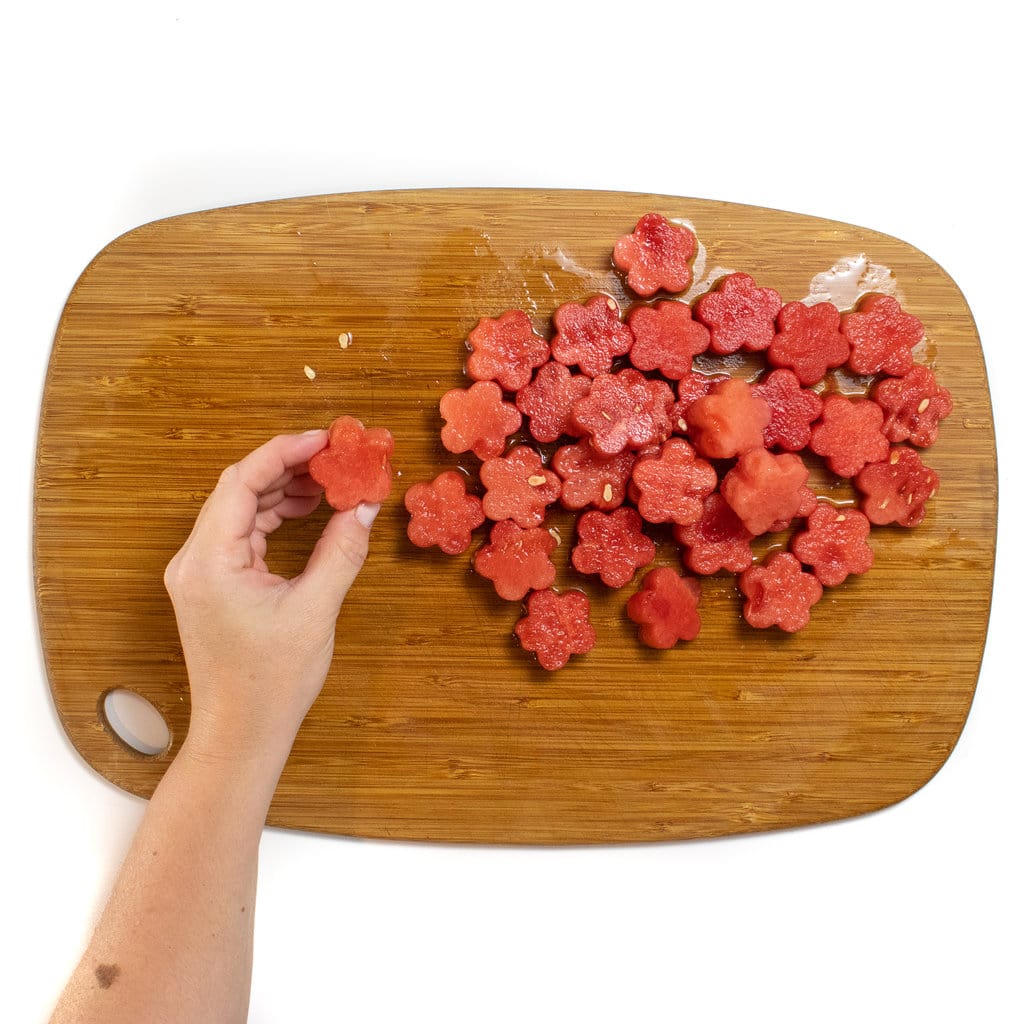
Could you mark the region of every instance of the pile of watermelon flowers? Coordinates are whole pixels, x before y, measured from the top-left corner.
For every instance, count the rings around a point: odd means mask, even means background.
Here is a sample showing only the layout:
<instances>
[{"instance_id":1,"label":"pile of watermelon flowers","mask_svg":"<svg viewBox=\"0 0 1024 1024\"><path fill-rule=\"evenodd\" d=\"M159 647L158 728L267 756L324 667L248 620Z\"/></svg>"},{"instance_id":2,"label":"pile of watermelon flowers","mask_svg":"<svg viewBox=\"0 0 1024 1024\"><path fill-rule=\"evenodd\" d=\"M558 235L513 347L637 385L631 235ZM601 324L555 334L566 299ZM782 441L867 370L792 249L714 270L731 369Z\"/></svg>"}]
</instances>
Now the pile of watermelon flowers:
<instances>
[{"instance_id":1,"label":"pile of watermelon flowers","mask_svg":"<svg viewBox=\"0 0 1024 1024\"><path fill-rule=\"evenodd\" d=\"M938 475L923 463L918 450L930 446L952 406L950 394L913 355L924 327L890 295L870 294L853 311L841 312L832 302L788 302L744 273L728 273L690 306L679 297L691 286L696 240L689 228L650 212L614 244L612 262L638 300L626 313L605 293L561 305L553 314L550 340L537 332L526 312L514 309L480 321L468 336L467 374L474 384L449 391L440 399L441 439L447 451L477 455L482 498L466 490L467 476L452 469L408 488L405 497L411 543L459 555L471 546L475 529L490 521L489 538L473 555L474 570L491 581L499 598L527 604L514 633L544 669L556 670L595 645L588 598L580 589L555 590L556 570L550 556L559 540L544 524L548 509L556 503L578 515L570 560L576 572L596 575L607 587L625 588L656 556L644 524L667 524L680 548L681 570L661 566L647 572L625 606L643 644L663 650L698 636L701 575L735 573L750 627L800 631L827 587L835 587L874 564L868 538L872 525L917 526L938 486ZM830 472L853 483L859 501L838 504L819 498L808 486L807 450L822 459ZM694 369L695 356L753 352L763 355L764 370L752 380ZM788 547L756 562L751 540L794 527ZM867 378L869 392L850 396L825 383L830 370Z\"/></svg>"}]
</instances>

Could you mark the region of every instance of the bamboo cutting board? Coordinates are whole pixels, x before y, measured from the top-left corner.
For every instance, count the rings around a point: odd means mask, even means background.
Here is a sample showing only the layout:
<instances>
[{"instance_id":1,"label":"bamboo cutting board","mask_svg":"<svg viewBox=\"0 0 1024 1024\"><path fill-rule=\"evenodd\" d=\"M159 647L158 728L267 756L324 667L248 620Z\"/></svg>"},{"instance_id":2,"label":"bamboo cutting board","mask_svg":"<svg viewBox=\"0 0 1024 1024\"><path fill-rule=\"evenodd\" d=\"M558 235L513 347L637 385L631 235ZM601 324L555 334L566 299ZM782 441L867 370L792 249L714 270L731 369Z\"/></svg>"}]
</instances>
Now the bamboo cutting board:
<instances>
[{"instance_id":1,"label":"bamboo cutting board","mask_svg":"<svg viewBox=\"0 0 1024 1024\"><path fill-rule=\"evenodd\" d=\"M322 426L343 412L395 433L396 488L374 527L370 559L342 611L333 671L297 739L270 813L271 824L349 835L472 842L571 843L687 838L780 828L857 815L898 802L927 782L946 760L965 722L975 688L988 618L995 540L996 476L991 409L979 339L964 297L940 267L903 241L849 225L734 204L649 195L562 191L443 190L320 196L197 213L147 224L115 240L86 268L68 300L56 336L43 398L35 496L35 565L40 627L52 694L68 737L89 764L121 788L149 796L183 740L189 717L188 682L162 573L222 468L275 434ZM609 264L613 242L650 209L690 222L702 245L694 266L699 289L724 269L745 271L789 300L828 292L841 307L866 287L889 287L927 327L922 358L953 393L955 408L925 459L942 481L922 527L873 529L875 568L825 594L805 631L792 636L745 627L732 577L705 580L700 638L667 653L642 649L622 609L634 586L610 592L567 569L573 518L560 513L559 582L591 594L598 647L557 673L543 673L512 639L521 606L499 600L463 557L418 550L407 541L402 497L408 485L476 459L448 454L439 443L438 399L464 383L465 338L479 318L522 307L545 333L556 305L604 290L626 307L632 301ZM169 723L173 741L165 753L148 758L124 746L103 718L102 699L114 687L128 687L152 701ZM274 535L270 567L297 573L327 516L324 509ZM678 565L675 548L658 534L658 564Z\"/></svg>"}]
</instances>

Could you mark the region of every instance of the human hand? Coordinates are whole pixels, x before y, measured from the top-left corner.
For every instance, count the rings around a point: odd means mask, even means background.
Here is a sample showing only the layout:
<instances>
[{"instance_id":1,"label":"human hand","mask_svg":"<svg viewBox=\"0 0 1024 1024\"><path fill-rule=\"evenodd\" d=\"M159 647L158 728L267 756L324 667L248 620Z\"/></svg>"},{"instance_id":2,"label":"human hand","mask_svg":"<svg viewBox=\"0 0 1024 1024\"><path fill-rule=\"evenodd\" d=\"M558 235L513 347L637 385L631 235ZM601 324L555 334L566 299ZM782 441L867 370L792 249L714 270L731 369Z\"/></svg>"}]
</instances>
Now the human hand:
<instances>
[{"instance_id":1,"label":"human hand","mask_svg":"<svg viewBox=\"0 0 1024 1024\"><path fill-rule=\"evenodd\" d=\"M164 578L175 611L191 688L190 746L211 757L245 756L286 758L300 724L322 688L333 655L336 620L344 597L366 558L370 526L379 506L366 505L332 515L301 574L290 580L270 573L265 562L268 536L286 520L308 514L319 504L323 489L307 475L307 461L327 444L327 430L304 434L278 436L225 470L200 512L189 538L167 566Z\"/></svg>"}]
</instances>

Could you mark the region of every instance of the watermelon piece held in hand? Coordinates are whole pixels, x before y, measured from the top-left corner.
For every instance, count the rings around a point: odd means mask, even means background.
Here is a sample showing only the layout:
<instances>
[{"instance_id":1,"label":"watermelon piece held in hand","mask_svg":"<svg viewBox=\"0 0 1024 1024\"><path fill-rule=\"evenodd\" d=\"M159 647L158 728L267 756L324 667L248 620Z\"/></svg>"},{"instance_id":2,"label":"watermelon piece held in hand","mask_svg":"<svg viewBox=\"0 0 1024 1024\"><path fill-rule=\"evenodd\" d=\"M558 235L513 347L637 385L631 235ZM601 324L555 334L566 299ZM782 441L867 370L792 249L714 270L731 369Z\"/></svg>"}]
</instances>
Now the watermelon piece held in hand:
<instances>
[{"instance_id":1,"label":"watermelon piece held in hand","mask_svg":"<svg viewBox=\"0 0 1024 1024\"><path fill-rule=\"evenodd\" d=\"M359 420L349 416L341 416L330 425L328 445L309 460L309 476L324 488L327 502L337 511L346 511L364 502L379 503L389 496L392 483L392 472L390 461L395 441L387 428L365 428Z\"/></svg>"}]
</instances>

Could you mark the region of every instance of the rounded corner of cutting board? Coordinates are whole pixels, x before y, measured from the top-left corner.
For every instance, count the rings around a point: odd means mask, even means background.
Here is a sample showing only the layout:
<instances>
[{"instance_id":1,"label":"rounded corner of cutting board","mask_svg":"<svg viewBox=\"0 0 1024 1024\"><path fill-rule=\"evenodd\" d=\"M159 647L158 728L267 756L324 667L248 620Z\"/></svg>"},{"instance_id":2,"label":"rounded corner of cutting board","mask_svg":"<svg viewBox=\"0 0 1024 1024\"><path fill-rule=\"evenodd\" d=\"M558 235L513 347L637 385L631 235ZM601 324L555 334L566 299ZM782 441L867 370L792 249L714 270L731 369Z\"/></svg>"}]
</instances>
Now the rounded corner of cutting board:
<instances>
[{"instance_id":1,"label":"rounded corner of cutting board","mask_svg":"<svg viewBox=\"0 0 1024 1024\"><path fill-rule=\"evenodd\" d=\"M378 636L381 622L391 623L392 647L342 643L328 684L298 738L270 817L274 825L380 838L553 844L668 840L771 830L853 817L902 802L944 767L969 713L987 627L994 547L995 469L991 406L975 323L956 284L932 259L898 238L820 218L716 201L636 193L455 189L325 195L180 214L138 226L108 243L81 274L62 316L46 385L37 459L35 523L39 611L52 691L70 740L94 769L128 792L149 795L167 763L120 751L96 720L96 695L113 681L143 683L179 734L188 720L180 648L160 576L223 463L276 431L324 422L344 405L373 423L399 423L404 483L428 474L442 458L431 413L441 390L461 381L462 333L473 318L531 297L544 318L556 303L606 280L612 235L652 208L692 220L713 258L717 243L735 259L761 251L765 276L793 285L869 240L896 260L912 306L953 333L936 347L964 403L939 454L949 474L936 515L916 540L885 533L876 594L906 582L923 586L924 611L897 590L889 596L922 650L920 666L883 633L880 643L897 658L894 678L885 678L887 662L865 642L851 652L828 650L828 630L812 627L814 640L740 637L744 648L657 658L640 655L606 601L605 627L612 649L541 682L503 640L508 618L461 564L410 551L397 505L378 518L372 558L346 607L352 635ZM929 648L927 613L943 615L942 572L952 564L961 575L967 634L963 651L942 636ZM871 609L854 598L826 609L847 631L872 627ZM320 519L282 539L285 562L299 566ZM762 679L744 677L765 653L785 660ZM734 628L719 622L716 635L737 642ZM341 351L338 332L352 331L353 343ZM941 501L957 514L943 524ZM691 665L716 668L704 680ZM850 693L830 684L837 671ZM638 663L654 676L635 679Z\"/></svg>"}]
</instances>

